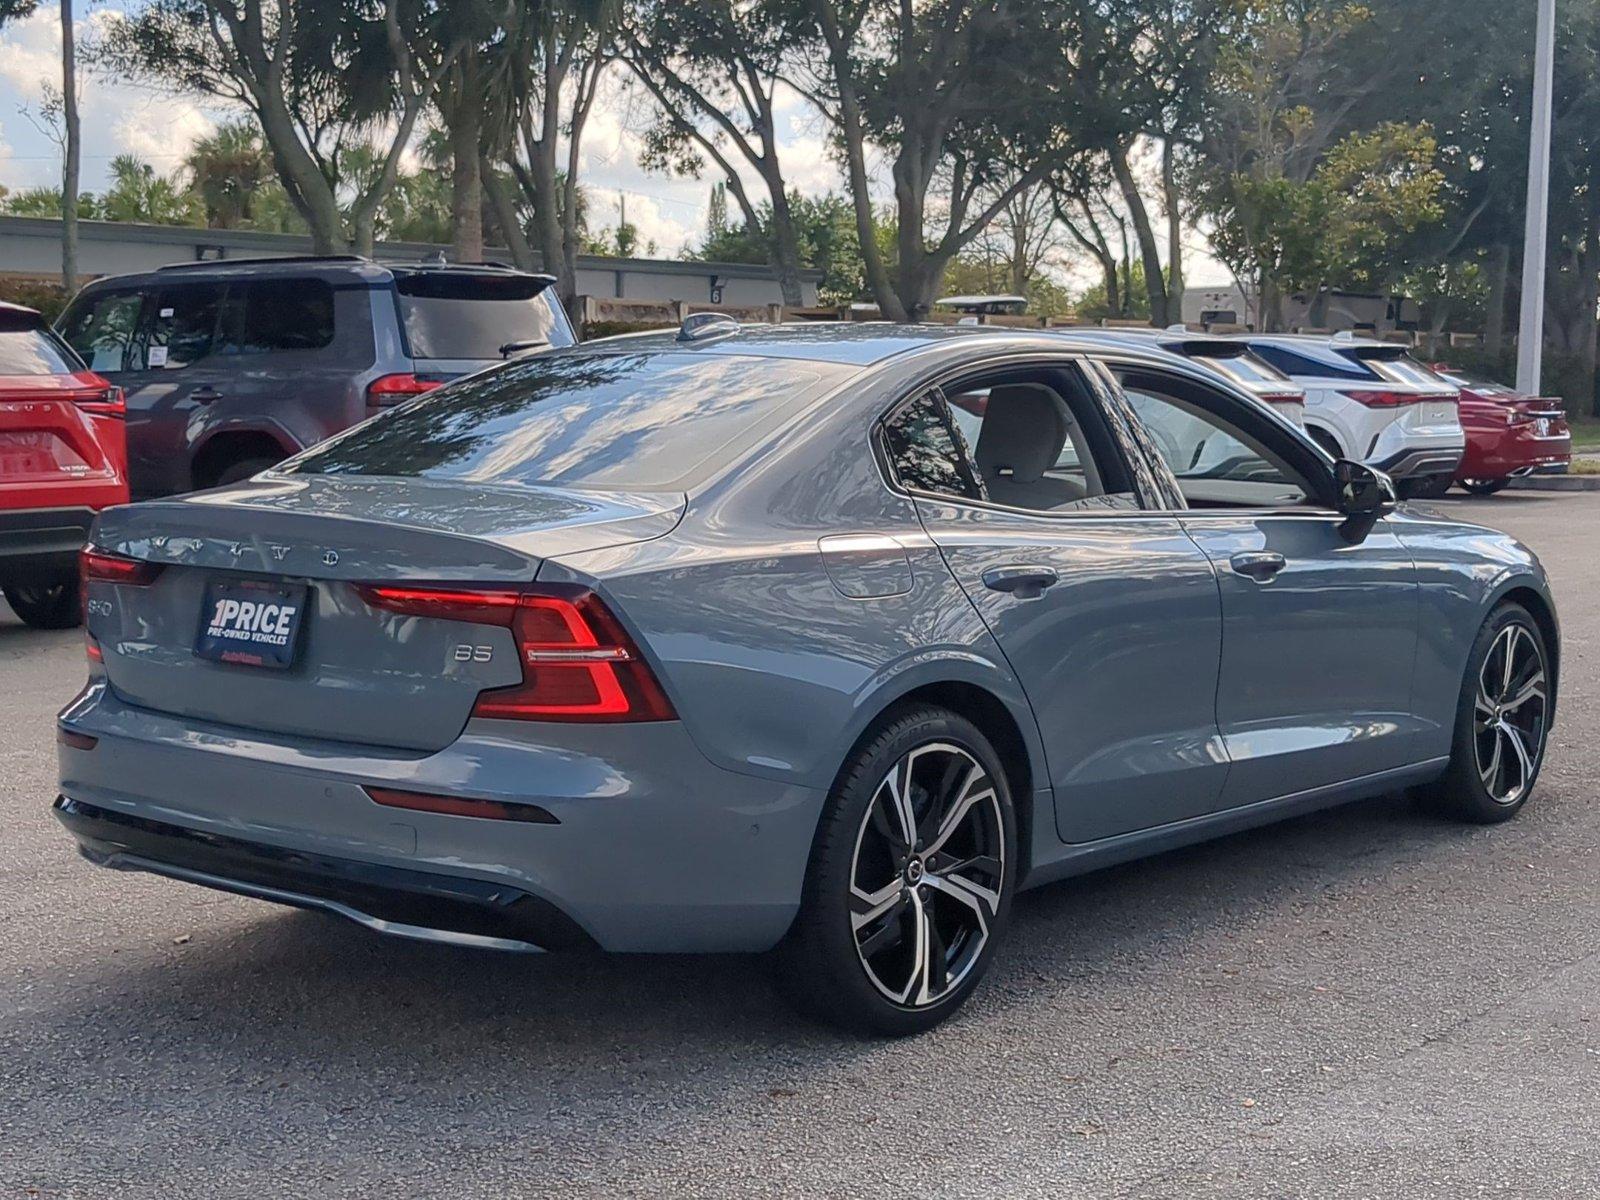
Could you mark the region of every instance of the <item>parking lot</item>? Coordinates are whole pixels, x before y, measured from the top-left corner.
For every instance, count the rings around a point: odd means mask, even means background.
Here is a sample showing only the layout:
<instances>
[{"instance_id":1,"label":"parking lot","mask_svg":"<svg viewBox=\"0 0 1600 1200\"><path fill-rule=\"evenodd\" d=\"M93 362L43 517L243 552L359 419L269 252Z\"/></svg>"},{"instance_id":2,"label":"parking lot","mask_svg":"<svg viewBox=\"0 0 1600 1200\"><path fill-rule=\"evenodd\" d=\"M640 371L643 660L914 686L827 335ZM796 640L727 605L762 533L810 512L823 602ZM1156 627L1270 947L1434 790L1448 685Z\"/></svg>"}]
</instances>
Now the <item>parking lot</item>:
<instances>
[{"instance_id":1,"label":"parking lot","mask_svg":"<svg viewBox=\"0 0 1600 1200\"><path fill-rule=\"evenodd\" d=\"M1553 576L1565 632L1561 709L1536 799L1519 821L1491 830L1442 824L1397 796L1315 816L1029 893L1018 901L1011 936L974 1003L932 1035L896 1043L851 1040L794 1018L758 958L540 958L449 950L378 938L344 922L83 864L49 814L55 771L52 717L83 676L81 634L29 631L0 606L0 1137L0 1196L510 1195L1292 1197L1592 1196L1600 1192L1600 854L1595 780L1600 773L1600 494L1511 493L1440 506L1517 534L1540 552Z\"/></svg>"}]
</instances>

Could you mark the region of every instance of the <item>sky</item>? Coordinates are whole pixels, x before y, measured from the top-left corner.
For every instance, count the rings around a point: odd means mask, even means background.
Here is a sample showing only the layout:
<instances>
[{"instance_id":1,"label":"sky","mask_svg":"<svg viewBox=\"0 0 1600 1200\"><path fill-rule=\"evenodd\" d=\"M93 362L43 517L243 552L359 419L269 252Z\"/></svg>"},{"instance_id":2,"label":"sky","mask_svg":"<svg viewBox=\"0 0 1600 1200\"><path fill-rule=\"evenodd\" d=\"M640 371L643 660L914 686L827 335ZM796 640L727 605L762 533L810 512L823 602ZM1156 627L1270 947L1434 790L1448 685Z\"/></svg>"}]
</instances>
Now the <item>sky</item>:
<instances>
[{"instance_id":1,"label":"sky","mask_svg":"<svg viewBox=\"0 0 1600 1200\"><path fill-rule=\"evenodd\" d=\"M702 237L712 178L692 179L647 172L639 166L642 134L650 119L641 99L615 84L596 106L584 136L582 178L591 198L591 222L598 228L617 225L622 202L643 243L661 257L675 257ZM96 192L104 187L111 159L121 153L135 153L163 173L176 172L193 142L233 115L225 108L203 106L190 97L173 96L151 88L110 82L80 67L83 189ZM0 30L0 184L14 191L60 183L60 150L40 112L46 86L60 80L60 26L57 6L45 0L33 14ZM818 117L797 94L781 95L778 115L785 173L792 187L810 195L843 190L842 172L828 153ZM1198 244L1187 269L1190 284L1225 281L1228 274ZM111 2L79 11L80 45L122 5ZM1085 264L1066 261L1055 271L1080 285L1090 277ZM753 195L762 191L752 176Z\"/></svg>"}]
</instances>

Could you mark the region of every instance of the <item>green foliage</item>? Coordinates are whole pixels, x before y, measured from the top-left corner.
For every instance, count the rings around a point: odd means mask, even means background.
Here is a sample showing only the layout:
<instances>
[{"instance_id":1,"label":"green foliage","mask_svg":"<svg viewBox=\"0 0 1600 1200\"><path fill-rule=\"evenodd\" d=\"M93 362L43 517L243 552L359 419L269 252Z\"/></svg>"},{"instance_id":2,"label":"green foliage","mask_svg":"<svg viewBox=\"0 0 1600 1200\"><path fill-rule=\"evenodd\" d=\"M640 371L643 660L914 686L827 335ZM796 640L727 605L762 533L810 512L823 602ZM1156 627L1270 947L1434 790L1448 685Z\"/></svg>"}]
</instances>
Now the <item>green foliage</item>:
<instances>
[{"instance_id":1,"label":"green foliage","mask_svg":"<svg viewBox=\"0 0 1600 1200\"><path fill-rule=\"evenodd\" d=\"M1142 261L1135 259L1126 269L1123 285L1123 307L1115 310L1108 304L1104 281L1098 281L1088 286L1076 299L1074 306L1079 317L1090 322L1108 318L1148 320L1151 314Z\"/></svg>"},{"instance_id":2,"label":"green foliage","mask_svg":"<svg viewBox=\"0 0 1600 1200\"><path fill-rule=\"evenodd\" d=\"M53 321L65 307L70 296L59 283L22 278L7 278L0 275L0 302L13 303L36 309L49 321Z\"/></svg>"},{"instance_id":3,"label":"green foliage","mask_svg":"<svg viewBox=\"0 0 1600 1200\"><path fill-rule=\"evenodd\" d=\"M789 203L799 249L799 266L823 271L817 290L820 304L848 303L862 297L867 290L853 208L849 199L833 192L817 198L790 192ZM771 261L771 203L764 203L757 209L758 225L754 230L744 225L729 226L724 219L720 232L713 233L709 221L707 238L689 256L704 261L763 263Z\"/></svg>"}]
</instances>

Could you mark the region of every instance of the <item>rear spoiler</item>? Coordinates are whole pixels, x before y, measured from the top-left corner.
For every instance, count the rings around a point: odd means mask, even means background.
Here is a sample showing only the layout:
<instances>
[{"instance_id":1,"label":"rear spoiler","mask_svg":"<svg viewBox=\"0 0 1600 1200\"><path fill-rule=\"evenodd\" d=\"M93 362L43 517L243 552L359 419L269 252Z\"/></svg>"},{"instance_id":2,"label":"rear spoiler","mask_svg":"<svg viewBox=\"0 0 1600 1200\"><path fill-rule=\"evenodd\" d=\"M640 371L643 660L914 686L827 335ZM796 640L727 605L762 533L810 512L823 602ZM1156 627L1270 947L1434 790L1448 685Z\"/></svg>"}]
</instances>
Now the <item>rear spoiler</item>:
<instances>
[{"instance_id":1,"label":"rear spoiler","mask_svg":"<svg viewBox=\"0 0 1600 1200\"><path fill-rule=\"evenodd\" d=\"M1358 360L1371 361L1396 361L1409 355L1409 348L1403 345L1394 344L1392 345L1358 345L1337 348L1340 353Z\"/></svg>"},{"instance_id":2,"label":"rear spoiler","mask_svg":"<svg viewBox=\"0 0 1600 1200\"><path fill-rule=\"evenodd\" d=\"M1165 345L1164 348L1187 357L1227 358L1241 356L1249 352L1250 348L1246 342L1219 338L1210 339L1202 338L1184 338Z\"/></svg>"}]
</instances>

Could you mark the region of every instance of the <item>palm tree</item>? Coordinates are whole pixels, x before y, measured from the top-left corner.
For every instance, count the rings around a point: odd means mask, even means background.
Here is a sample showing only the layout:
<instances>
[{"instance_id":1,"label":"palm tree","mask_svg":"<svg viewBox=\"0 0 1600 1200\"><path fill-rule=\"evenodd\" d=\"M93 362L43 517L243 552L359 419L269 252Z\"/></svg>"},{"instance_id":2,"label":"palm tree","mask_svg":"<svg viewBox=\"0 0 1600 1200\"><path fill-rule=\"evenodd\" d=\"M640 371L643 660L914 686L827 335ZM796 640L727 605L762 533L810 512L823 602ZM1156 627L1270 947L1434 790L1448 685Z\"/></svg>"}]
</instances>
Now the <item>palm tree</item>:
<instances>
[{"instance_id":1,"label":"palm tree","mask_svg":"<svg viewBox=\"0 0 1600 1200\"><path fill-rule=\"evenodd\" d=\"M223 123L215 132L196 141L185 161L193 187L203 205L208 228L233 229L252 225L254 203L261 189L275 176L255 124L247 118Z\"/></svg>"},{"instance_id":2,"label":"palm tree","mask_svg":"<svg viewBox=\"0 0 1600 1200\"><path fill-rule=\"evenodd\" d=\"M170 179L157 174L152 166L131 153L114 157L110 165L112 184L101 199L102 214L106 220L153 224L186 225L199 223L199 205L193 195Z\"/></svg>"}]
</instances>

